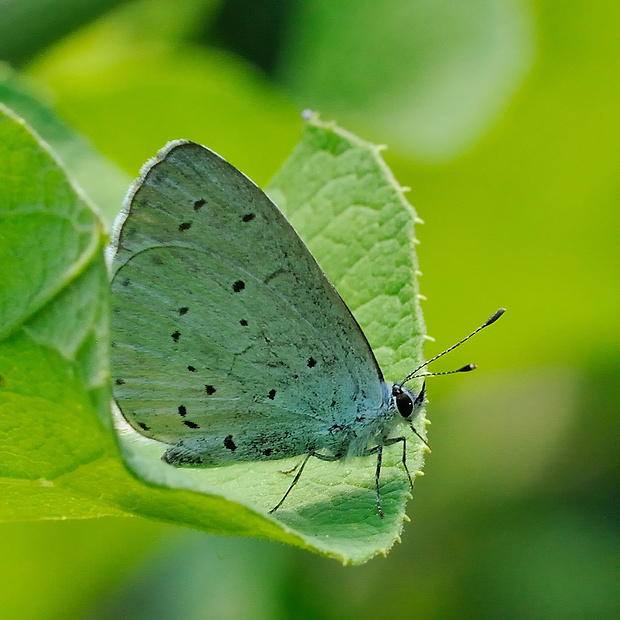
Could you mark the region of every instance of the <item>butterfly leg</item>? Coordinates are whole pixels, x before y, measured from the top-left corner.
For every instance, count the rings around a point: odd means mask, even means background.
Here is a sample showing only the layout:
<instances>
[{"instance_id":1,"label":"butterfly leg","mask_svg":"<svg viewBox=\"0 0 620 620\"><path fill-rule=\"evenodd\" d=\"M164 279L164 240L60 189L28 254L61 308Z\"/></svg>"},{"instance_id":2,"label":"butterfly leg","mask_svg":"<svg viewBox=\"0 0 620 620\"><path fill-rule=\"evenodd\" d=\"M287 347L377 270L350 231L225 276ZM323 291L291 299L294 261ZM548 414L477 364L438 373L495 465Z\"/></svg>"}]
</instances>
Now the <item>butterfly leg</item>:
<instances>
[{"instance_id":1,"label":"butterfly leg","mask_svg":"<svg viewBox=\"0 0 620 620\"><path fill-rule=\"evenodd\" d=\"M405 470L407 474L411 487L413 487L413 481L408 468L406 460L406 438L401 436L402 437L390 438L385 440L383 444L387 446L396 444L394 443L402 442L403 446L402 463Z\"/></svg>"},{"instance_id":2,"label":"butterfly leg","mask_svg":"<svg viewBox=\"0 0 620 620\"><path fill-rule=\"evenodd\" d=\"M378 445L368 450L363 454L366 456L377 453L377 465L375 475L376 501L379 515L382 519L385 516L381 506L380 487L380 474L382 463L382 457L383 447L393 445L398 442L402 442L403 446L402 464L407 474L411 487L413 487L413 483L406 461L406 437L397 437L395 438L386 438L383 445Z\"/></svg>"},{"instance_id":3,"label":"butterfly leg","mask_svg":"<svg viewBox=\"0 0 620 620\"><path fill-rule=\"evenodd\" d=\"M320 454L320 453L311 452L306 456L298 470L291 484L286 492L276 506L269 511L269 514L274 513L283 503L293 488L297 483L309 459L313 456L324 461L335 461L341 459L343 455L339 454L334 456ZM296 466L289 471L293 471L298 467Z\"/></svg>"},{"instance_id":4,"label":"butterfly leg","mask_svg":"<svg viewBox=\"0 0 620 620\"><path fill-rule=\"evenodd\" d=\"M313 455L310 452L305 458L302 463L297 472L291 484L286 492L276 506L269 511L269 515L270 514L274 513L283 503L293 488L297 483L309 459Z\"/></svg>"},{"instance_id":5,"label":"butterfly leg","mask_svg":"<svg viewBox=\"0 0 620 620\"><path fill-rule=\"evenodd\" d=\"M377 454L377 463L375 475L376 501L379 516L382 518L385 516L381 506L380 489L380 474L382 463L382 459L383 445L378 445L370 449L366 450L363 455L366 456Z\"/></svg>"}]
</instances>

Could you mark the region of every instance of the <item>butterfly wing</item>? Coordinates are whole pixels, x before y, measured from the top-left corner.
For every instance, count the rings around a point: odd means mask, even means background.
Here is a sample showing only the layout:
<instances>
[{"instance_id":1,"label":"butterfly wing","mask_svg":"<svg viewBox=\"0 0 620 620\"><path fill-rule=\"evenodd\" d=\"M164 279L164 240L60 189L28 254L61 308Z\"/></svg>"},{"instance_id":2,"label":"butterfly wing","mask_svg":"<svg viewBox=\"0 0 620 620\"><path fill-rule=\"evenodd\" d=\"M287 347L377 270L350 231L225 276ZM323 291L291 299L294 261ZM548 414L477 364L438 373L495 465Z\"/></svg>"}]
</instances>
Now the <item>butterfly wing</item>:
<instances>
[{"instance_id":1,"label":"butterfly wing","mask_svg":"<svg viewBox=\"0 0 620 620\"><path fill-rule=\"evenodd\" d=\"M130 193L113 235L113 334L112 363L115 398L126 420L143 435L178 446L169 450L166 459L175 464L211 466L238 461L287 457L326 447L336 450L360 412L380 409L384 398L384 382L372 351L355 319L295 231L271 200L253 182L213 152L195 143L179 141L168 144L155 159L148 162Z\"/></svg>"}]
</instances>

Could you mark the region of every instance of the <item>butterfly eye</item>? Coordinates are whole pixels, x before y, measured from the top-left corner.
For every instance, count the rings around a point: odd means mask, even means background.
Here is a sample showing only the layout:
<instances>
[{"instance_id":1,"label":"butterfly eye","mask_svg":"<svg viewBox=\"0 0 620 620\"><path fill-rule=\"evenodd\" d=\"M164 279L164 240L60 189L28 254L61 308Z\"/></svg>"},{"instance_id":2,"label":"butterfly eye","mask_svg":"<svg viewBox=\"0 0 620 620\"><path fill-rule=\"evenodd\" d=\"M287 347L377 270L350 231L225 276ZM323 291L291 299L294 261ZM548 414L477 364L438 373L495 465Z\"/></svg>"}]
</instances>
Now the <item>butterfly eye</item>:
<instances>
[{"instance_id":1,"label":"butterfly eye","mask_svg":"<svg viewBox=\"0 0 620 620\"><path fill-rule=\"evenodd\" d=\"M409 395L404 391L399 391L396 395L395 399L397 408L399 412L404 418L408 418L412 414L413 408L413 403Z\"/></svg>"}]
</instances>

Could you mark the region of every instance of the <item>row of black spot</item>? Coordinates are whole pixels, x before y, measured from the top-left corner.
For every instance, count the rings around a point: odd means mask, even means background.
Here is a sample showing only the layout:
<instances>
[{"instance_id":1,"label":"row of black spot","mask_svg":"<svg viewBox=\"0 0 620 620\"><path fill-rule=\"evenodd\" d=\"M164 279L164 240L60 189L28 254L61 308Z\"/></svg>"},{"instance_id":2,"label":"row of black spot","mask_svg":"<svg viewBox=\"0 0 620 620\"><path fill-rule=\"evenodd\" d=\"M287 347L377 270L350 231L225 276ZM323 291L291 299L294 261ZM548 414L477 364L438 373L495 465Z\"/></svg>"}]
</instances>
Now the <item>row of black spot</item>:
<instances>
[{"instance_id":1,"label":"row of black spot","mask_svg":"<svg viewBox=\"0 0 620 620\"><path fill-rule=\"evenodd\" d=\"M241 280L237 280L233 284L232 288L235 293L242 292L245 288L245 282ZM228 449L235 450L236 446L232 440L232 436L228 436L223 443ZM199 211L206 202L203 198L194 202L194 210ZM183 423L191 429L198 429L200 426L190 420L183 420ZM255 214L249 213L242 217L242 221L247 223L255 219ZM181 232L191 228L191 222L183 222L178 225ZM178 412L181 417L185 417L187 413L186 407L183 405L178 406ZM208 395L212 395L217 390L211 385L205 385L205 390ZM179 342L181 334L177 329L171 336L175 343ZM308 368L313 368L317 362L313 357L309 357L307 364ZM272 388L268 394L269 399L274 400L276 395L276 390ZM189 311L189 307L181 307L179 310L179 315L184 315ZM139 423L140 428L146 431L151 430L145 423ZM242 319L238 322L243 326L248 326L248 320ZM192 372L196 372L196 368L192 365L188 365L188 371ZM271 453L271 449L266 449L265 453L267 456ZM117 379L117 384L125 383L122 379Z\"/></svg>"},{"instance_id":2,"label":"row of black spot","mask_svg":"<svg viewBox=\"0 0 620 620\"><path fill-rule=\"evenodd\" d=\"M245 287L245 283L240 280L233 283L233 288L234 292L241 292ZM237 447L232 440L232 436L228 436L225 440L224 443L227 448L234 451ZM193 209L197 212L206 204L206 200L200 199L194 202ZM180 222L178 231L182 232L190 229L192 226L192 222ZM196 429L200 426L191 420L183 420L183 423L191 429ZM252 221L256 215L252 213L248 213L241 218L244 223ZM186 407L183 405L178 406L178 412L181 417L185 417L187 413ZM205 390L208 395L214 394L216 390L212 385L205 385ZM181 334L177 329L171 336L175 343L179 342ZM150 427L142 421L137 424L143 431L149 431ZM182 307L178 309L180 315L185 315L189 309L188 307ZM126 383L123 378L118 378L114 381L116 385L122 385ZM188 371L192 372L196 372L196 368L192 365L188 365ZM239 321L242 326L247 326L248 322L245 318ZM272 389L269 394L269 398L274 399L276 392ZM128 286L131 280L127 279L122 282L122 286Z\"/></svg>"},{"instance_id":3,"label":"row of black spot","mask_svg":"<svg viewBox=\"0 0 620 620\"><path fill-rule=\"evenodd\" d=\"M194 211L198 212L206 203L205 199L200 199L195 201L193 207ZM181 222L178 227L180 232L183 232L190 229L192 226L192 222ZM242 216L241 220L245 223L249 222L255 219L255 213L249 213L243 216Z\"/></svg>"}]
</instances>

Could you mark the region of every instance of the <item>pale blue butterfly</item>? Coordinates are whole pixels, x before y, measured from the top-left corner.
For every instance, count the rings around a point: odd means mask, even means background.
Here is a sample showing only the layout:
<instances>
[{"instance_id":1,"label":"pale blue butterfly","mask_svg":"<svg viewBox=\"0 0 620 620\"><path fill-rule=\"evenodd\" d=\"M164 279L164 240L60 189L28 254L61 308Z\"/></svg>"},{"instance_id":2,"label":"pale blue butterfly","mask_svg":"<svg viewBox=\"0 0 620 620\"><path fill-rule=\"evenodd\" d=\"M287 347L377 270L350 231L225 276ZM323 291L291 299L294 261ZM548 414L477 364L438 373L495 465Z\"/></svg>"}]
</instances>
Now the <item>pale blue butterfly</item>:
<instances>
[{"instance_id":1,"label":"pale blue butterfly","mask_svg":"<svg viewBox=\"0 0 620 620\"><path fill-rule=\"evenodd\" d=\"M124 417L141 434L169 445L162 458L175 467L218 467L242 461L265 461L305 455L289 488L271 512L277 510L300 478L310 456L330 462L353 456L377 456L375 482L378 513L383 516L379 484L383 447L401 442L403 447L402 463L411 481L406 461L406 439L396 431L404 424L413 429L425 405L425 386L416 392L404 386L406 381L433 373L416 373L452 348L423 364L398 384L387 384L361 328L312 255L277 207L252 181L209 149L188 141L171 142L143 168L141 177L132 187L114 229L111 244L113 280L112 365L115 398ZM503 308L457 346L501 316ZM474 369L472 364L451 372Z\"/></svg>"}]
</instances>

